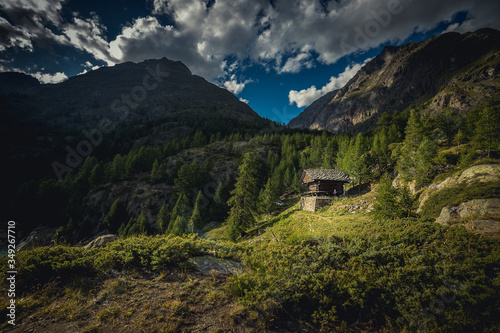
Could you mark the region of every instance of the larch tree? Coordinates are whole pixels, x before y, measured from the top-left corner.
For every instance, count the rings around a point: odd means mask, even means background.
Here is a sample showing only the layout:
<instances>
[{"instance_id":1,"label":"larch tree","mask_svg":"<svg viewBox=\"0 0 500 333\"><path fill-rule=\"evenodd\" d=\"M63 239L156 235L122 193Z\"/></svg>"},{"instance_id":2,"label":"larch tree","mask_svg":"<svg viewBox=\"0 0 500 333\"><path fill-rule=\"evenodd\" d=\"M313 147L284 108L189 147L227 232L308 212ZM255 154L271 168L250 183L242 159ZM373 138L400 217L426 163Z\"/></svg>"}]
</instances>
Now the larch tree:
<instances>
[{"instance_id":1,"label":"larch tree","mask_svg":"<svg viewBox=\"0 0 500 333\"><path fill-rule=\"evenodd\" d=\"M234 240L243 234L245 230L255 224L255 219L254 215L256 211L259 191L258 182L259 162L257 156L253 153L246 153L243 157L243 161L239 167L239 171L235 186L235 187L231 192L231 197L228 201L228 203L230 210L227 222L230 228L230 237Z\"/></svg>"}]
</instances>

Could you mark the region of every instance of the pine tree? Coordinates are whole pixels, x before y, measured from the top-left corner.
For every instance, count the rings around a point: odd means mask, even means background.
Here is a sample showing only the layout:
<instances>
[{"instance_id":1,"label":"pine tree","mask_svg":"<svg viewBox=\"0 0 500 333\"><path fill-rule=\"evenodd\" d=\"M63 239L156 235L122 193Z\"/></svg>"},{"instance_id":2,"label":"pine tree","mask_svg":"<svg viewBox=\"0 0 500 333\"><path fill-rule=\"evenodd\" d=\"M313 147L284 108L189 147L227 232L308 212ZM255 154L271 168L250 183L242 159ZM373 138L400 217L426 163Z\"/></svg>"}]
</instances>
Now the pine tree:
<instances>
[{"instance_id":1,"label":"pine tree","mask_svg":"<svg viewBox=\"0 0 500 333\"><path fill-rule=\"evenodd\" d=\"M261 212L269 214L273 212L275 208L275 204L279 198L278 185L273 177L270 177L267 182L264 188L260 190L259 197L259 207Z\"/></svg>"},{"instance_id":2,"label":"pine tree","mask_svg":"<svg viewBox=\"0 0 500 333\"><path fill-rule=\"evenodd\" d=\"M176 217L177 218L173 221L172 226L170 231L170 235L181 236L188 233L188 226L187 221L185 217L181 215L180 215Z\"/></svg>"},{"instance_id":3,"label":"pine tree","mask_svg":"<svg viewBox=\"0 0 500 333\"><path fill-rule=\"evenodd\" d=\"M423 160L423 156L432 157L432 156L427 149L431 147L430 140L427 139L425 145L421 147L419 152L419 148L424 140L424 130L417 113L412 109L405 131L405 138L401 150L401 154L398 160L397 169L403 180L407 181L416 180L422 181L422 174L428 171L428 163Z\"/></svg>"},{"instance_id":4,"label":"pine tree","mask_svg":"<svg viewBox=\"0 0 500 333\"><path fill-rule=\"evenodd\" d=\"M159 162L156 158L153 164L150 177L150 181L151 183L155 183L160 180L162 176L161 173L161 167Z\"/></svg>"},{"instance_id":5,"label":"pine tree","mask_svg":"<svg viewBox=\"0 0 500 333\"><path fill-rule=\"evenodd\" d=\"M398 209L396 197L396 190L393 188L391 178L388 176L384 176L381 180L379 185L378 192L376 198L376 202L374 206L374 214L380 218L392 218L398 215Z\"/></svg>"},{"instance_id":6,"label":"pine tree","mask_svg":"<svg viewBox=\"0 0 500 333\"><path fill-rule=\"evenodd\" d=\"M179 216L183 217L183 219L187 221L190 215L191 211L189 204L189 200L185 194L181 193L172 211L172 212L169 224L167 230L167 234L170 234L172 231L176 220Z\"/></svg>"},{"instance_id":7,"label":"pine tree","mask_svg":"<svg viewBox=\"0 0 500 333\"><path fill-rule=\"evenodd\" d=\"M149 230L149 223L144 213L144 212L141 211L141 213L138 218L137 222L139 231L140 234L147 235Z\"/></svg>"},{"instance_id":8,"label":"pine tree","mask_svg":"<svg viewBox=\"0 0 500 333\"><path fill-rule=\"evenodd\" d=\"M97 163L92 170L89 177L89 183L91 187L95 187L103 183L105 174L104 172L105 170L102 164L101 163Z\"/></svg>"},{"instance_id":9,"label":"pine tree","mask_svg":"<svg viewBox=\"0 0 500 333\"><path fill-rule=\"evenodd\" d=\"M390 160L391 152L388 146L389 146L386 128L383 128L377 132L374 137L371 152L375 166L375 168L379 174L383 174L387 171Z\"/></svg>"},{"instance_id":10,"label":"pine tree","mask_svg":"<svg viewBox=\"0 0 500 333\"><path fill-rule=\"evenodd\" d=\"M488 158L490 158L492 150L497 149L500 144L500 106L489 106L484 108L480 112L479 119L476 124L476 127L472 144L475 148L486 152Z\"/></svg>"},{"instance_id":11,"label":"pine tree","mask_svg":"<svg viewBox=\"0 0 500 333\"><path fill-rule=\"evenodd\" d=\"M231 197L227 203L231 207L227 221L230 227L231 233L233 240L244 233L246 229L252 226L255 222L254 216L256 209L256 204L259 191L257 183L257 175L259 171L259 164L257 156L253 153L247 153L243 156L243 160L239 168L239 172L234 189L231 193Z\"/></svg>"},{"instance_id":12,"label":"pine tree","mask_svg":"<svg viewBox=\"0 0 500 333\"><path fill-rule=\"evenodd\" d=\"M116 232L121 224L125 222L128 218L125 205L119 197L113 203L108 213L104 219L104 224L108 231L112 233Z\"/></svg>"},{"instance_id":13,"label":"pine tree","mask_svg":"<svg viewBox=\"0 0 500 333\"><path fill-rule=\"evenodd\" d=\"M432 178L434 166L433 160L436 155L437 151L436 144L428 138L424 137L415 154L413 170L414 174L414 178L417 182L418 185L423 185L429 182Z\"/></svg>"},{"instance_id":14,"label":"pine tree","mask_svg":"<svg viewBox=\"0 0 500 333\"><path fill-rule=\"evenodd\" d=\"M194 229L196 228L200 228L202 224L202 216L201 212L204 199L203 195L201 190L199 190L195 203L193 211L189 220L189 224L191 227L191 232L194 233Z\"/></svg>"},{"instance_id":15,"label":"pine tree","mask_svg":"<svg viewBox=\"0 0 500 333\"><path fill-rule=\"evenodd\" d=\"M227 213L228 208L227 205L228 196L226 192L227 192L227 187L230 179L226 179L220 181L216 190L212 205L210 207L210 217L215 220L220 221L225 220Z\"/></svg>"},{"instance_id":16,"label":"pine tree","mask_svg":"<svg viewBox=\"0 0 500 333\"><path fill-rule=\"evenodd\" d=\"M160 233L163 234L166 232L170 219L169 210L168 212L167 206L164 202L157 216L157 227Z\"/></svg>"},{"instance_id":17,"label":"pine tree","mask_svg":"<svg viewBox=\"0 0 500 333\"><path fill-rule=\"evenodd\" d=\"M399 188L397 192L398 200L398 216L402 218L406 217L410 217L411 214L413 209L414 200L412 196L408 187L408 186L404 185Z\"/></svg>"},{"instance_id":18,"label":"pine tree","mask_svg":"<svg viewBox=\"0 0 500 333\"><path fill-rule=\"evenodd\" d=\"M181 193L183 193L189 197L192 195L193 190L205 182L207 177L207 172L205 168L201 166L196 162L189 164L183 164L180 168L177 174L177 177L174 181L174 188Z\"/></svg>"}]
</instances>

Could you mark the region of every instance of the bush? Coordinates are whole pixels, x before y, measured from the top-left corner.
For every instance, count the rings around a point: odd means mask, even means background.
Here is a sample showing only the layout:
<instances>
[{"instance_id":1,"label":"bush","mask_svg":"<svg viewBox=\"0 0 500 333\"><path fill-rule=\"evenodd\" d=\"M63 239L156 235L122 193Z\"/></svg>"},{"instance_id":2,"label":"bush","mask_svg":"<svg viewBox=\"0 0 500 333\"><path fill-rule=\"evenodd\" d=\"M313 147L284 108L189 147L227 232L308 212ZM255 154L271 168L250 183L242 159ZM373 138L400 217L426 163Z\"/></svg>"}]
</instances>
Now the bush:
<instances>
[{"instance_id":1,"label":"bush","mask_svg":"<svg viewBox=\"0 0 500 333\"><path fill-rule=\"evenodd\" d=\"M240 299L243 304L261 313L269 327L286 314L317 325L320 330L331 331L344 324L353 325L359 324L412 331L422 328L433 331L465 331L493 328L498 321L498 301L496 297L500 283L498 276L500 267L498 242L483 239L475 235L469 235L463 228L445 228L426 220L405 219L374 224L378 228L361 234L355 233L348 237L328 241L310 240L294 245L272 243L256 248L245 260L246 266L251 268L250 272L229 278L228 290ZM441 297L454 300L446 304L445 311L433 321L426 320L420 311L434 306ZM472 250L468 251L469 236Z\"/></svg>"}]
</instances>

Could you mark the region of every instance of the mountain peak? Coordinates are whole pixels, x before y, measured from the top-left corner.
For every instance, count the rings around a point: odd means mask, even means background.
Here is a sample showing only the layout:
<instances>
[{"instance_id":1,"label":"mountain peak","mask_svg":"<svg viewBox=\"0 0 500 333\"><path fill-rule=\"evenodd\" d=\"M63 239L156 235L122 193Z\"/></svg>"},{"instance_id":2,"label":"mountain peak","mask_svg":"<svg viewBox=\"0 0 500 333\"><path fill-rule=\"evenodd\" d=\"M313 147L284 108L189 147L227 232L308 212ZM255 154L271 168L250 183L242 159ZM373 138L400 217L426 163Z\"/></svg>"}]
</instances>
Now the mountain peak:
<instances>
[{"instance_id":1,"label":"mountain peak","mask_svg":"<svg viewBox=\"0 0 500 333\"><path fill-rule=\"evenodd\" d=\"M500 31L492 29L482 29L471 33L463 34L452 32L432 37L425 41L409 43L401 46L388 46L376 57L369 62L343 87L322 97L308 107L298 116L290 121L289 126L293 128L304 128L324 130L336 133L371 129L382 112L402 111L412 106L423 106L424 111L432 115L449 108L455 112L464 112L489 100L500 97L494 81L500 79ZM467 93L473 85L477 93L473 94Z\"/></svg>"}]
</instances>

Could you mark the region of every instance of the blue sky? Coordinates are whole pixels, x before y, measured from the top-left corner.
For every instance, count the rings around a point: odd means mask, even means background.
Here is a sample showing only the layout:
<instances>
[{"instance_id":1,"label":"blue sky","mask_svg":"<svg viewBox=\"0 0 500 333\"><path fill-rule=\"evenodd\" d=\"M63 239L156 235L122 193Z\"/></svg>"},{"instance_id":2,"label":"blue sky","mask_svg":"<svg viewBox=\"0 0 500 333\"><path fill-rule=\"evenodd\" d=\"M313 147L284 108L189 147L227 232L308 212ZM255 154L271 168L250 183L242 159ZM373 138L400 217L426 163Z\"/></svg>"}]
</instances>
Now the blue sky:
<instances>
[{"instance_id":1,"label":"blue sky","mask_svg":"<svg viewBox=\"0 0 500 333\"><path fill-rule=\"evenodd\" d=\"M125 0L104 1L56 0L3 0L0 4L0 72L15 71L31 74L44 83L55 83L100 67L128 61L138 62L148 59L165 57L185 63L193 73L229 90L263 116L285 124L323 94L343 86L365 62L377 55L385 45L397 45L426 39L430 36L450 31L465 32L485 27L500 29L500 0L386 0L380 1L358 0L150 0L139 1Z\"/></svg>"}]
</instances>

